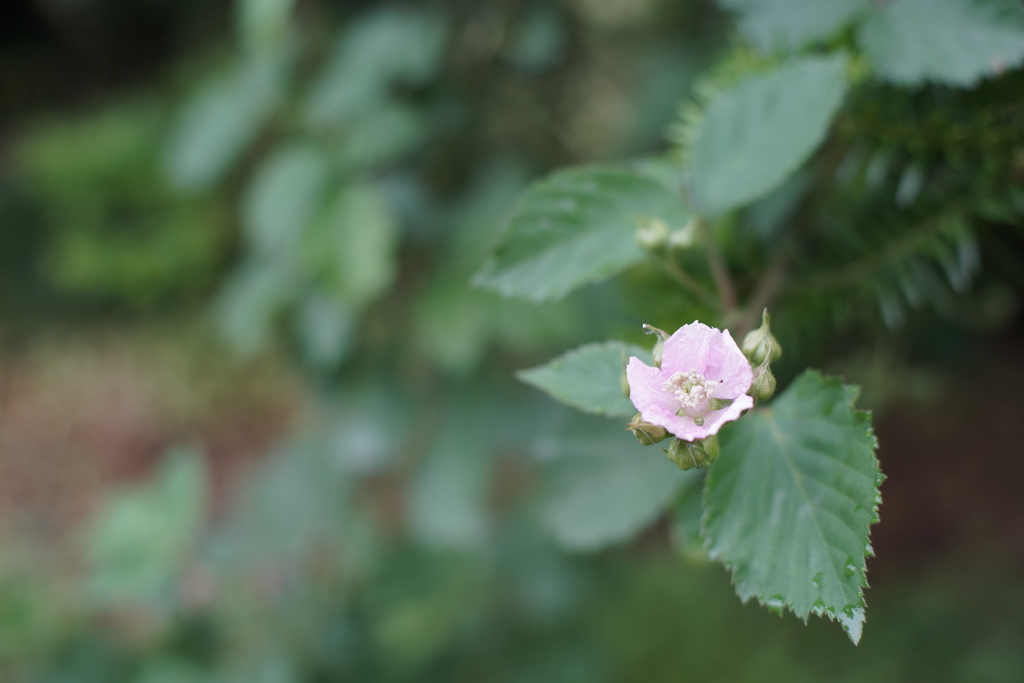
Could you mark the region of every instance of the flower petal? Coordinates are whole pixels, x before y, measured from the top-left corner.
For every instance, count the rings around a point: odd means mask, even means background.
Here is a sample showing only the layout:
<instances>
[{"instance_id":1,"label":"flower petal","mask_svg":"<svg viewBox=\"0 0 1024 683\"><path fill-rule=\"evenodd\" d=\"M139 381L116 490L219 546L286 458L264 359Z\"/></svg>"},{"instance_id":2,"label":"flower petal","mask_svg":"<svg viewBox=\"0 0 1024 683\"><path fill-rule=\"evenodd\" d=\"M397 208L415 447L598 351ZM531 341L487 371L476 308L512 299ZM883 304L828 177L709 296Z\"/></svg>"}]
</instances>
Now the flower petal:
<instances>
[{"instance_id":1,"label":"flower petal","mask_svg":"<svg viewBox=\"0 0 1024 683\"><path fill-rule=\"evenodd\" d=\"M749 389L753 381L752 370L749 362L730 335L729 331L725 330L721 334L717 344L712 345L708 354L705 373L706 378L720 383L714 394L715 398L734 398L744 395Z\"/></svg>"},{"instance_id":2,"label":"flower petal","mask_svg":"<svg viewBox=\"0 0 1024 683\"><path fill-rule=\"evenodd\" d=\"M705 423L701 429L707 430L707 437L716 434L725 423L738 419L744 410L752 408L754 404L753 398L747 395L743 395L736 398L731 405L721 410L708 413L705 417Z\"/></svg>"},{"instance_id":3,"label":"flower petal","mask_svg":"<svg viewBox=\"0 0 1024 683\"><path fill-rule=\"evenodd\" d=\"M697 321L680 328L665 341L662 368L669 376L677 372L697 371L703 375L710 348L718 342L721 333L717 330Z\"/></svg>"},{"instance_id":4,"label":"flower petal","mask_svg":"<svg viewBox=\"0 0 1024 683\"><path fill-rule=\"evenodd\" d=\"M646 420L647 414L654 407L673 415L679 406L679 401L670 393L665 391L663 385L665 380L662 369L648 366L636 357L631 357L626 368L627 378L630 389L630 399Z\"/></svg>"}]
</instances>

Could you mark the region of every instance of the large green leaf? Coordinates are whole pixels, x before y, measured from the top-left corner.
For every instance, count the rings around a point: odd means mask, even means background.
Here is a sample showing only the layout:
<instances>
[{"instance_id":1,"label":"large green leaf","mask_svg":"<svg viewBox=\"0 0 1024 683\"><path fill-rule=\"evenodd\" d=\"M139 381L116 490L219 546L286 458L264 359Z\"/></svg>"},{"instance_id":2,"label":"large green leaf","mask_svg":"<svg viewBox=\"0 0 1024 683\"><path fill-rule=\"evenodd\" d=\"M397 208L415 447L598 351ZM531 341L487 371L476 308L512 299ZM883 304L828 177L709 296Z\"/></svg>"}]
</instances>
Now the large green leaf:
<instances>
[{"instance_id":1,"label":"large green leaf","mask_svg":"<svg viewBox=\"0 0 1024 683\"><path fill-rule=\"evenodd\" d=\"M884 5L868 19L860 33L860 41L867 55L880 75L897 83L912 85L930 81L958 86L971 86L983 78L1020 64L1024 56L1024 21L1019 7L1006 7L1014 16L1003 15L994 3L981 3L970 0L895 0Z\"/></svg>"},{"instance_id":2,"label":"large green leaf","mask_svg":"<svg viewBox=\"0 0 1024 683\"><path fill-rule=\"evenodd\" d=\"M740 13L740 26L745 35L759 47L765 50L771 50L776 48L797 49L809 43L828 38L854 19L859 14L871 6L871 0L720 0L720 4L730 10Z\"/></svg>"},{"instance_id":3,"label":"large green leaf","mask_svg":"<svg viewBox=\"0 0 1024 683\"><path fill-rule=\"evenodd\" d=\"M823 140L846 91L845 60L842 56L805 58L786 64L770 72L752 76L715 98L705 111L689 152L692 190L697 209L702 215L713 216L748 203L775 189L811 155Z\"/></svg>"},{"instance_id":4,"label":"large green leaf","mask_svg":"<svg viewBox=\"0 0 1024 683\"><path fill-rule=\"evenodd\" d=\"M720 457L709 469L705 493L704 537L711 556L722 561L731 569L737 592L744 601L752 597L773 609L787 607L804 620L811 613L839 620L855 644L859 640L864 618L865 557L871 554L869 525L876 522L882 476L874 452L876 445L868 413L852 408L858 389L808 370L766 409L758 409L720 431Z\"/></svg>"},{"instance_id":5,"label":"large green leaf","mask_svg":"<svg viewBox=\"0 0 1024 683\"><path fill-rule=\"evenodd\" d=\"M622 386L623 360L634 355L651 364L651 355L649 351L640 347L619 342L605 342L586 345L566 353L544 365L520 371L516 374L519 379L545 392L562 402L586 412L605 415L611 417L626 417L638 412L623 391Z\"/></svg>"},{"instance_id":6,"label":"large green leaf","mask_svg":"<svg viewBox=\"0 0 1024 683\"><path fill-rule=\"evenodd\" d=\"M643 259L645 254L635 241L637 218L652 217L662 219L672 227L682 227L691 215L680 199L656 175L620 167L585 167L560 171L533 185L520 200L504 227L500 242L473 282L504 294L537 302L561 298L579 286L604 279Z\"/></svg>"},{"instance_id":7,"label":"large green leaf","mask_svg":"<svg viewBox=\"0 0 1024 683\"><path fill-rule=\"evenodd\" d=\"M565 435L555 440L558 456L545 467L543 513L545 522L562 545L575 550L592 550L627 541L666 510L677 492L699 475L696 471L683 472L670 463L659 448L641 448L632 436L618 425L590 418L586 434Z\"/></svg>"}]
</instances>

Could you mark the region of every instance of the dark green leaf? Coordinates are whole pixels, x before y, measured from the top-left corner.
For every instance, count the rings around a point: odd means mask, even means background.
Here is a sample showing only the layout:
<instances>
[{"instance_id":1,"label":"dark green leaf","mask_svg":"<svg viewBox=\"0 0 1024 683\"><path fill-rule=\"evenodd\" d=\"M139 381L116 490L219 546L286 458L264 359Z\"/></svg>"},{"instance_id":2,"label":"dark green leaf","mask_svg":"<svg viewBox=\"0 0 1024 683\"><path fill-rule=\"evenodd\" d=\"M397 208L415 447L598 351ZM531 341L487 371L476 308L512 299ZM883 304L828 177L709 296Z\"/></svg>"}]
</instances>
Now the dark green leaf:
<instances>
[{"instance_id":1,"label":"dark green leaf","mask_svg":"<svg viewBox=\"0 0 1024 683\"><path fill-rule=\"evenodd\" d=\"M628 417L638 412L622 389L623 357L636 356L651 365L651 353L640 347L619 342L605 342L585 345L561 356L542 366L524 370L517 373L519 379L547 393L558 400L586 412L605 415L611 417Z\"/></svg>"},{"instance_id":2,"label":"dark green leaf","mask_svg":"<svg viewBox=\"0 0 1024 683\"><path fill-rule=\"evenodd\" d=\"M874 452L876 445L868 413L853 409L857 389L809 370L800 376L778 399L721 430L719 459L709 468L705 494L705 538L710 555L730 567L739 597L746 600L752 597L772 609L787 607L804 620L811 613L839 620L855 644L859 640L864 618L865 557L871 554L868 526L876 521L882 476Z\"/></svg>"},{"instance_id":3,"label":"dark green leaf","mask_svg":"<svg viewBox=\"0 0 1024 683\"><path fill-rule=\"evenodd\" d=\"M682 227L690 218L689 212L680 199L656 175L626 168L588 167L560 171L533 185L522 198L505 225L500 243L473 282L508 296L520 297L536 302L561 298L582 285L605 279L646 257L634 238L638 219L649 217L662 219L672 228Z\"/></svg>"},{"instance_id":4,"label":"dark green leaf","mask_svg":"<svg viewBox=\"0 0 1024 683\"><path fill-rule=\"evenodd\" d=\"M843 100L847 84L844 75L845 57L810 57L789 63L769 72L750 77L715 98L704 113L689 154L693 196L698 210L702 215L713 216L748 203L766 194L782 184L811 155L824 139L833 117Z\"/></svg>"}]
</instances>

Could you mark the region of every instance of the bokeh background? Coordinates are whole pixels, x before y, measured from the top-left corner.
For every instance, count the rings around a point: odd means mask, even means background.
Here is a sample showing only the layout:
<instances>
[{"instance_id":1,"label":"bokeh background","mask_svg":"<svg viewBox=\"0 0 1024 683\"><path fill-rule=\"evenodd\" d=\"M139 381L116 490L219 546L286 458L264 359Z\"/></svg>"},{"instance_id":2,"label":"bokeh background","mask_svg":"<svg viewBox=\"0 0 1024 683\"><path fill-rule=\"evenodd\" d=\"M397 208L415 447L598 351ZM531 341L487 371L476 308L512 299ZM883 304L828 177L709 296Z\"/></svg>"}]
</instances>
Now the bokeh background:
<instances>
[{"instance_id":1,"label":"bokeh background","mask_svg":"<svg viewBox=\"0 0 1024 683\"><path fill-rule=\"evenodd\" d=\"M310 683L322 681L1024 681L1024 333L1017 303L1024 273L1013 249L1003 250L1008 278L983 325L925 312L788 348L782 376L812 363L863 385L862 406L873 408L886 484L869 572L867 628L858 648L834 624L814 619L807 625L737 601L724 568L707 561L689 530L668 516L654 520L640 536L594 552L573 552L550 532L542 511L574 494L559 464L568 459L638 457L618 425L580 418L512 379L514 373L586 341L612 337L635 341L644 309L607 284L540 307L504 300L469 284L518 192L533 178L561 165L621 159L659 151L695 76L713 64L736 36L733 22L711 2L658 0L443 0L399 3L327 0L9 0L0 11L0 679L14 683Z\"/></svg>"}]
</instances>

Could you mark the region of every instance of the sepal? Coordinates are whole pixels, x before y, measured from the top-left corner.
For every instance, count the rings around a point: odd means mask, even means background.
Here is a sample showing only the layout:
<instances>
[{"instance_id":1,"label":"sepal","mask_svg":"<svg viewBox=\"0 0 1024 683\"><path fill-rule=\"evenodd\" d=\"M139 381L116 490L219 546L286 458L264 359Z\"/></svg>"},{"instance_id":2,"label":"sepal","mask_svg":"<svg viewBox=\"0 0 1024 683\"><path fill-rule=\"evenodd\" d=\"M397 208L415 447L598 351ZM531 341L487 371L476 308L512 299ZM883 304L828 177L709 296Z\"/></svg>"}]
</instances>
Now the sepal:
<instances>
[{"instance_id":1,"label":"sepal","mask_svg":"<svg viewBox=\"0 0 1024 683\"><path fill-rule=\"evenodd\" d=\"M670 436L666 429L663 427L645 422L639 412L631 420L627 426L627 430L631 431L641 445L648 446L662 441Z\"/></svg>"},{"instance_id":2,"label":"sepal","mask_svg":"<svg viewBox=\"0 0 1024 683\"><path fill-rule=\"evenodd\" d=\"M664 331L647 324L643 324L643 330L645 334L656 334L658 338L652 350L652 358L656 367L661 367L664 351L664 345L670 335Z\"/></svg>"},{"instance_id":3,"label":"sepal","mask_svg":"<svg viewBox=\"0 0 1024 683\"><path fill-rule=\"evenodd\" d=\"M719 451L716 437L710 437L703 441L696 441L690 442L679 439L675 439L666 451L667 456L682 470L687 470L706 467L717 459Z\"/></svg>"}]
</instances>

